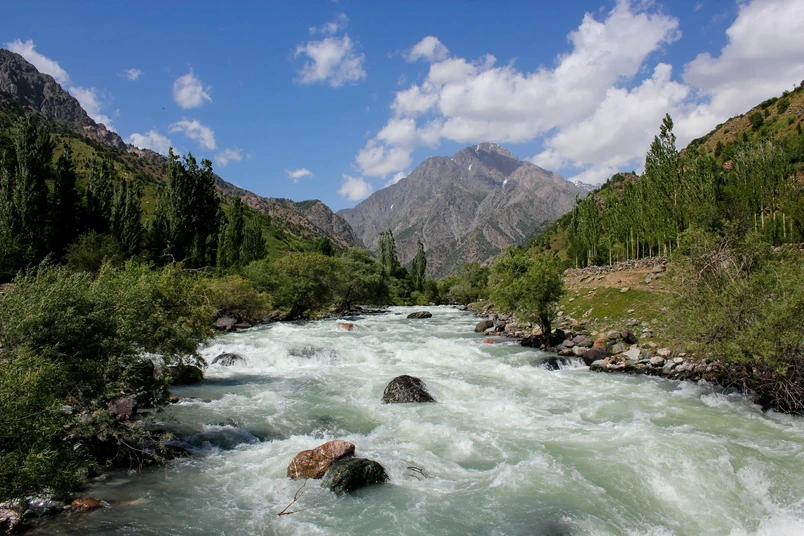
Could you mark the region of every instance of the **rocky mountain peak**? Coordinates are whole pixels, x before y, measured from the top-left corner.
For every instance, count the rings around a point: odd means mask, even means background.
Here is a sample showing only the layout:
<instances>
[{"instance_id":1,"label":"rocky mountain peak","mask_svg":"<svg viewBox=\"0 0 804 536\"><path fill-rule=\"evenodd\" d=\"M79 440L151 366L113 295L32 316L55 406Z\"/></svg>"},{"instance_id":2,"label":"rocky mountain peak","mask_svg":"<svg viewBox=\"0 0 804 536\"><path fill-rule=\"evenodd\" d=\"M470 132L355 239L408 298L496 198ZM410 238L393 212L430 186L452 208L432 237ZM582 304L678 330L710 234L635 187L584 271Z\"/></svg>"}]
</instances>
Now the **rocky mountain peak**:
<instances>
[{"instance_id":1,"label":"rocky mountain peak","mask_svg":"<svg viewBox=\"0 0 804 536\"><path fill-rule=\"evenodd\" d=\"M0 92L23 107L36 111L52 121L66 124L89 137L104 144L125 150L126 145L118 134L108 129L105 125L95 122L86 112L75 98L66 91L49 75L41 73L31 64L20 55L4 49L0 49Z\"/></svg>"}]
</instances>

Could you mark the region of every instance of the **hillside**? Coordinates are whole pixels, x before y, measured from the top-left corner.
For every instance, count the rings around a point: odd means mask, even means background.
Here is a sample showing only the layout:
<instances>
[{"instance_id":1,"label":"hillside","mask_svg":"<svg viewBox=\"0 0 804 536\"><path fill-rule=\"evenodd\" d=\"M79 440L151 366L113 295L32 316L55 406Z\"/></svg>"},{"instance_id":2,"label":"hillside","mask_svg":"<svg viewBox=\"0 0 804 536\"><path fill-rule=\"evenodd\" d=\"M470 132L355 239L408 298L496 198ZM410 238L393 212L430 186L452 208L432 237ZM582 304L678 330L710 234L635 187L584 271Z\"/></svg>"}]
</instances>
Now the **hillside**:
<instances>
[{"instance_id":1,"label":"hillside","mask_svg":"<svg viewBox=\"0 0 804 536\"><path fill-rule=\"evenodd\" d=\"M63 141L70 146L76 159L78 171L85 172L87 164L95 157L104 158L112 162L119 175L124 178L138 177L144 188L143 210L146 216L152 212L156 186L164 177L168 158L151 150L138 148L123 141L118 134L95 122L83 109L77 100L62 88L51 76L41 73L21 56L0 48L0 128L7 130L18 117L27 111L33 111L47 119L56 134L59 148ZM348 223L318 200L298 202L281 199L265 198L235 186L216 175L216 187L225 196L237 195L249 206L270 218L269 243L279 247L297 249L299 240L327 237L340 248L361 244Z\"/></svg>"},{"instance_id":2,"label":"hillside","mask_svg":"<svg viewBox=\"0 0 804 536\"><path fill-rule=\"evenodd\" d=\"M428 275L443 276L454 273L461 264L474 261L487 263L508 245L522 242L570 209L580 188L555 173L547 171L529 162L520 160L506 149L496 144L483 143L459 151L452 157L433 157L426 160L404 179L375 193L352 209L341 210L338 214L346 219L366 246L376 251L379 233L390 228L395 235L400 261L405 264L411 261L417 250L417 241L421 240L428 254Z\"/></svg>"}]
</instances>

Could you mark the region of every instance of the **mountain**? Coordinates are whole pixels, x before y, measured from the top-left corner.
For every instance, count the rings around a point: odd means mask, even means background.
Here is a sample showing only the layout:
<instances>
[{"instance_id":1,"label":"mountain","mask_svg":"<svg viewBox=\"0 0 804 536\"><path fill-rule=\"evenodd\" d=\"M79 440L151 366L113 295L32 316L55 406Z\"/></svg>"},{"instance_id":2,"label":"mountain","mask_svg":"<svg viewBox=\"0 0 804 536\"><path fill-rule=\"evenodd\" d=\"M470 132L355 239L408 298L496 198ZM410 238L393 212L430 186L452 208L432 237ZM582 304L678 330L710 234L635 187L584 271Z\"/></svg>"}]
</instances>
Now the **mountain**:
<instances>
[{"instance_id":1,"label":"mountain","mask_svg":"<svg viewBox=\"0 0 804 536\"><path fill-rule=\"evenodd\" d=\"M49 75L41 73L21 56L4 49L0 49L0 113L11 118L29 109L41 115L51 122L57 132L80 135L96 143L94 154L117 160L123 168L156 181L163 180L168 158L149 149L141 149L125 143L119 135L91 118L76 99L66 91ZM231 184L216 175L216 185L222 194L239 196L249 206L272 217L279 227L298 238L327 237L339 247L362 245L355 233L346 221L318 200L295 202L284 199L265 198Z\"/></svg>"},{"instance_id":2,"label":"mountain","mask_svg":"<svg viewBox=\"0 0 804 536\"><path fill-rule=\"evenodd\" d=\"M570 182L576 185L579 189L581 193L581 197L585 197L585 196L593 191L599 187L586 183L576 179L576 180Z\"/></svg>"},{"instance_id":3,"label":"mountain","mask_svg":"<svg viewBox=\"0 0 804 536\"><path fill-rule=\"evenodd\" d=\"M396 183L376 192L353 208L339 211L367 247L376 251L379 233L390 228L395 235L398 255L403 264L410 263L417 250L417 241L421 240L427 252L429 276L451 275L462 263L473 261L487 263L508 245L522 242L572 208L576 196L581 194L580 189L557 174L520 159L498 144L482 143L459 151L452 157L430 157L409 175Z\"/></svg>"}]
</instances>

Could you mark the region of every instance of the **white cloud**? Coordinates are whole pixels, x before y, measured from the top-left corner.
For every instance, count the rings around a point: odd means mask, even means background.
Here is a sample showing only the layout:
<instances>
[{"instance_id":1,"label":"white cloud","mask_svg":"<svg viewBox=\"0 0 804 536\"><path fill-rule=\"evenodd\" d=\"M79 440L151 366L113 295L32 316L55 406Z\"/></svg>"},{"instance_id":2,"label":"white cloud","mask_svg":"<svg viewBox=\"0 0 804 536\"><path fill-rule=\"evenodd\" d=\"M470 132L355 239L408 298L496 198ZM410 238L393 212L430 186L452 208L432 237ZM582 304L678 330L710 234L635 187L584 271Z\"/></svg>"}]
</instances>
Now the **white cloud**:
<instances>
[{"instance_id":1,"label":"white cloud","mask_svg":"<svg viewBox=\"0 0 804 536\"><path fill-rule=\"evenodd\" d=\"M286 172L287 176L292 179L294 183L298 183L301 178L312 176L313 174L311 171L305 168L299 168L301 169L292 170L288 169Z\"/></svg>"},{"instance_id":2,"label":"white cloud","mask_svg":"<svg viewBox=\"0 0 804 536\"><path fill-rule=\"evenodd\" d=\"M408 173L404 171L401 171L397 173L386 182L386 186L389 186L397 183L408 175Z\"/></svg>"},{"instance_id":3,"label":"white cloud","mask_svg":"<svg viewBox=\"0 0 804 536\"><path fill-rule=\"evenodd\" d=\"M410 167L412 150L423 145L435 146L443 139L463 143L491 142L504 143L524 142L589 121L606 101L610 101L607 109L615 108L616 96L609 92L633 81L653 53L680 37L677 20L662 13L635 9L625 0L620 0L602 22L587 13L578 28L568 35L572 50L558 57L554 68L541 68L532 72L519 71L512 64L498 65L495 57L488 53L474 61L456 57L447 57L446 47L440 48L438 39L420 41L408 54L408 58L433 58L426 79L421 83L398 92L391 106L392 115L387 124L358 153L355 164L364 176L388 176ZM562 162L569 158L562 156L559 139L551 149L549 162ZM644 88L637 96L647 98L648 89Z\"/></svg>"},{"instance_id":4,"label":"white cloud","mask_svg":"<svg viewBox=\"0 0 804 536\"><path fill-rule=\"evenodd\" d=\"M364 67L365 54L357 52L356 48L348 34L339 37L331 36L319 41L311 41L300 45L295 49L294 57L305 56L307 59L299 72L298 82L303 84L326 83L333 87L339 87L348 83L355 83L367 77Z\"/></svg>"},{"instance_id":5,"label":"white cloud","mask_svg":"<svg viewBox=\"0 0 804 536\"><path fill-rule=\"evenodd\" d=\"M693 125L708 121L712 126L733 115L744 112L762 100L792 88L794 82L799 82L804 76L804 3L799 0L755 0L739 6L738 17L726 32L728 41L717 58L708 53L700 54L684 68L684 81L699 89L700 95L709 98L708 104L697 110Z\"/></svg>"},{"instance_id":6,"label":"white cloud","mask_svg":"<svg viewBox=\"0 0 804 536\"><path fill-rule=\"evenodd\" d=\"M30 40L23 42L19 39L6 43L5 47L9 50L22 56L42 73L52 76L56 82L62 85L68 84L70 80L69 76L65 70L61 68L57 61L50 59L36 51L34 42Z\"/></svg>"},{"instance_id":7,"label":"white cloud","mask_svg":"<svg viewBox=\"0 0 804 536\"><path fill-rule=\"evenodd\" d=\"M95 88L85 88L73 84L67 72L57 62L43 55L35 50L35 43L31 40L23 41L17 39L4 45L7 49L20 55L33 65L42 73L52 76L54 80L79 101L82 107L93 120L104 125L111 130L114 126L111 118L101 112L101 98Z\"/></svg>"},{"instance_id":8,"label":"white cloud","mask_svg":"<svg viewBox=\"0 0 804 536\"><path fill-rule=\"evenodd\" d=\"M183 109L189 109L202 106L206 102L211 102L210 90L210 86L204 86L200 80L191 69L188 73L176 79L173 85L173 97L176 103Z\"/></svg>"},{"instance_id":9,"label":"white cloud","mask_svg":"<svg viewBox=\"0 0 804 536\"><path fill-rule=\"evenodd\" d=\"M449 53L448 49L436 36L428 36L424 38L403 55L408 62L413 62L419 59L424 59L429 62L445 60Z\"/></svg>"},{"instance_id":10,"label":"white cloud","mask_svg":"<svg viewBox=\"0 0 804 536\"><path fill-rule=\"evenodd\" d=\"M125 76L128 80L133 81L137 80L143 73L140 69L134 68L126 69L123 72Z\"/></svg>"},{"instance_id":11,"label":"white cloud","mask_svg":"<svg viewBox=\"0 0 804 536\"><path fill-rule=\"evenodd\" d=\"M232 149L228 148L215 155L214 159L218 165L222 168L226 166L230 162L234 161L238 162L242 161L243 157L242 151L237 148Z\"/></svg>"},{"instance_id":12,"label":"white cloud","mask_svg":"<svg viewBox=\"0 0 804 536\"><path fill-rule=\"evenodd\" d=\"M344 174L342 177L341 187L338 192L340 196L352 201L358 201L366 198L373 192L373 187L361 177L354 177Z\"/></svg>"},{"instance_id":13,"label":"white cloud","mask_svg":"<svg viewBox=\"0 0 804 536\"><path fill-rule=\"evenodd\" d=\"M171 146L171 142L167 137L160 134L153 129L145 134L134 133L130 135L127 142L139 148L150 149L166 156Z\"/></svg>"},{"instance_id":14,"label":"white cloud","mask_svg":"<svg viewBox=\"0 0 804 536\"><path fill-rule=\"evenodd\" d=\"M178 132L182 133L187 137L199 143L204 148L210 150L216 149L216 142L214 136L214 131L208 127L203 125L197 120L191 120L183 119L169 126L169 132Z\"/></svg>"},{"instance_id":15,"label":"white cloud","mask_svg":"<svg viewBox=\"0 0 804 536\"><path fill-rule=\"evenodd\" d=\"M328 35L333 35L343 30L345 30L348 25L348 17L343 13L341 13L332 21L326 23L319 27L310 27L309 30L311 35L319 34Z\"/></svg>"}]
</instances>

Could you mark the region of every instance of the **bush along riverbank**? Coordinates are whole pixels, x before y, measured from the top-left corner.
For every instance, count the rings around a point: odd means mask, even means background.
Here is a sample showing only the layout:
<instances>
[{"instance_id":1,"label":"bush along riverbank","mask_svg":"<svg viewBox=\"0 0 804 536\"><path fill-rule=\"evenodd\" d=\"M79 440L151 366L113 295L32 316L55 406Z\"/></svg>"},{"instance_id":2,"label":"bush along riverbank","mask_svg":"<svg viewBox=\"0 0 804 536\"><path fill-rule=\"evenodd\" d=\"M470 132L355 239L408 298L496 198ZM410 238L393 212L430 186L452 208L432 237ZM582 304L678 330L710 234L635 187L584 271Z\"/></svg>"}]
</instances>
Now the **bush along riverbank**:
<instances>
[{"instance_id":1,"label":"bush along riverbank","mask_svg":"<svg viewBox=\"0 0 804 536\"><path fill-rule=\"evenodd\" d=\"M643 374L677 380L712 383L723 389L739 391L764 408L792 414L804 414L804 326L800 320L804 307L804 259L799 246L770 247L751 232L744 239L729 241L702 233L688 233L681 242L680 254L669 264L665 258L620 265L567 270L562 276L567 293L552 305L558 327L546 337L538 324L520 321L513 315L494 313L495 307L489 301L471 304L470 309L485 318L475 328L492 342L501 335L521 340L522 345L554 352L563 357L581 359L595 372Z\"/></svg>"}]
</instances>

